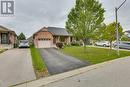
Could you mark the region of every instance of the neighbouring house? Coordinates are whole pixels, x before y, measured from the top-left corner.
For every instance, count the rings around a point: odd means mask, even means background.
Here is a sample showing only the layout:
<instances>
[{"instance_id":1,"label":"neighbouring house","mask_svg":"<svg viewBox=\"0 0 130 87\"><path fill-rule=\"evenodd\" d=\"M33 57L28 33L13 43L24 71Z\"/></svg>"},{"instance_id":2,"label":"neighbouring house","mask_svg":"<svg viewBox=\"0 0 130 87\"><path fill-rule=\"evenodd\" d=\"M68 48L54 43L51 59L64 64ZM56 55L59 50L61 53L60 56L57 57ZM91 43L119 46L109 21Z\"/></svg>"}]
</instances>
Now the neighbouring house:
<instances>
[{"instance_id":1,"label":"neighbouring house","mask_svg":"<svg viewBox=\"0 0 130 87\"><path fill-rule=\"evenodd\" d=\"M0 27L0 49L9 49L14 48L14 45L17 44L17 36L15 32L5 27L1 26Z\"/></svg>"},{"instance_id":2,"label":"neighbouring house","mask_svg":"<svg viewBox=\"0 0 130 87\"><path fill-rule=\"evenodd\" d=\"M41 29L33 35L34 43L37 49L38 48L43 48L56 47L56 43L62 42L60 43L70 44L73 40L73 38L71 34L69 34L65 28L51 27L44 27Z\"/></svg>"},{"instance_id":3,"label":"neighbouring house","mask_svg":"<svg viewBox=\"0 0 130 87\"><path fill-rule=\"evenodd\" d=\"M26 39L28 40L30 45L33 45L33 36L30 37Z\"/></svg>"},{"instance_id":4,"label":"neighbouring house","mask_svg":"<svg viewBox=\"0 0 130 87\"><path fill-rule=\"evenodd\" d=\"M125 35L130 38L130 30L126 31L125 30Z\"/></svg>"}]
</instances>

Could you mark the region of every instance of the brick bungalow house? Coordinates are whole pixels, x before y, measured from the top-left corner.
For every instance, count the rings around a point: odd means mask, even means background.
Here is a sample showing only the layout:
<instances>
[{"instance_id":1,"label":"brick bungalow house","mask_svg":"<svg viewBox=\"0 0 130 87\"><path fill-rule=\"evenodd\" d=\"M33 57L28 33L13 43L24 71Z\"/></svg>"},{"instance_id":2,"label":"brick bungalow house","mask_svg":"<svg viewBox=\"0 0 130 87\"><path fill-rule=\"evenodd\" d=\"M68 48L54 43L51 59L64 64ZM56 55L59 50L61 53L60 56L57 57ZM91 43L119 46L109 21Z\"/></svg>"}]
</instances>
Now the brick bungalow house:
<instances>
[{"instance_id":1,"label":"brick bungalow house","mask_svg":"<svg viewBox=\"0 0 130 87\"><path fill-rule=\"evenodd\" d=\"M67 32L65 28L51 27L44 27L41 29L33 35L34 45L35 43L36 48L43 48L56 47L56 43L60 42L68 44L72 42L73 38L72 35Z\"/></svg>"},{"instance_id":2,"label":"brick bungalow house","mask_svg":"<svg viewBox=\"0 0 130 87\"><path fill-rule=\"evenodd\" d=\"M14 47L14 44L18 43L17 42L17 36L15 32L5 27L1 26L0 27L0 49L10 49Z\"/></svg>"}]
</instances>

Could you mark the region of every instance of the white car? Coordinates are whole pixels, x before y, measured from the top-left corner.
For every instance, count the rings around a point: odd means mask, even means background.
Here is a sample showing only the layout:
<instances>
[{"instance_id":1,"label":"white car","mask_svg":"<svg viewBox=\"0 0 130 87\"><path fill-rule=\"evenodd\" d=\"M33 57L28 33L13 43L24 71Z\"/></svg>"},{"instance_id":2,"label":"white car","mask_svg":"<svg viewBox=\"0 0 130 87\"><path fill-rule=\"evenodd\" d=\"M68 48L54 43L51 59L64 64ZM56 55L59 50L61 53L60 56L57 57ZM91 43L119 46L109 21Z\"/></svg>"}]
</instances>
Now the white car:
<instances>
[{"instance_id":1,"label":"white car","mask_svg":"<svg viewBox=\"0 0 130 87\"><path fill-rule=\"evenodd\" d=\"M130 42L124 41L119 41L119 48L124 49L129 49L130 51ZM116 49L117 47L117 43L116 41L113 45Z\"/></svg>"},{"instance_id":2,"label":"white car","mask_svg":"<svg viewBox=\"0 0 130 87\"><path fill-rule=\"evenodd\" d=\"M98 41L100 42L96 42L95 45L98 46L109 47L110 45L111 44L107 41Z\"/></svg>"},{"instance_id":3,"label":"white car","mask_svg":"<svg viewBox=\"0 0 130 87\"><path fill-rule=\"evenodd\" d=\"M29 48L29 41L27 40L20 40L19 43L19 48Z\"/></svg>"}]
</instances>

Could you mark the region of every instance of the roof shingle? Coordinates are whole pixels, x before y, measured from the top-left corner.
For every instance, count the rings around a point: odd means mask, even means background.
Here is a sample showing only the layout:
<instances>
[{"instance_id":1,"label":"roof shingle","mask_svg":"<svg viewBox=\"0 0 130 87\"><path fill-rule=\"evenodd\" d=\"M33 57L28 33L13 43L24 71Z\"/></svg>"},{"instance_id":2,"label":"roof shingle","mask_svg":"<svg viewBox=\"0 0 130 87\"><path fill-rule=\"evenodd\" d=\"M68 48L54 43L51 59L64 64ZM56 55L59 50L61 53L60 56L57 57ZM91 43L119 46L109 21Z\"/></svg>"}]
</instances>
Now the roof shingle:
<instances>
[{"instance_id":1,"label":"roof shingle","mask_svg":"<svg viewBox=\"0 0 130 87\"><path fill-rule=\"evenodd\" d=\"M43 28L39 31L37 32L44 31L45 31L45 28L54 35L61 36L71 36L71 34L69 34L65 28L53 27L46 27L48 28L45 27Z\"/></svg>"}]
</instances>

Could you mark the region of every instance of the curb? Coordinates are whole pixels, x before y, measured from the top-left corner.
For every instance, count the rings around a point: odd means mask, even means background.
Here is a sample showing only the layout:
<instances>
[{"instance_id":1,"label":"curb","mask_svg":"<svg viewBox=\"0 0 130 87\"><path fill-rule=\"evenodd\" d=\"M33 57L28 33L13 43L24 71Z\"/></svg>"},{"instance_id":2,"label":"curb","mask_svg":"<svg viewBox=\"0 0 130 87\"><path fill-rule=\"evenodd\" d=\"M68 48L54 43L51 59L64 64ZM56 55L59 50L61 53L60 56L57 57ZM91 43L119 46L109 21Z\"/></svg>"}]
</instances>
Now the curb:
<instances>
[{"instance_id":1,"label":"curb","mask_svg":"<svg viewBox=\"0 0 130 87\"><path fill-rule=\"evenodd\" d=\"M80 74L84 74L83 73L91 71L105 66L105 65L110 64L116 61L126 59L124 58L129 58L130 56L126 56L128 57L125 57L113 60L105 62L98 64L85 67L71 71L60 74L59 74L52 76L44 78L34 81L20 85L14 86L15 87L38 87L45 86L45 85L60 81L60 80L64 80L65 78L69 78Z\"/></svg>"}]
</instances>

